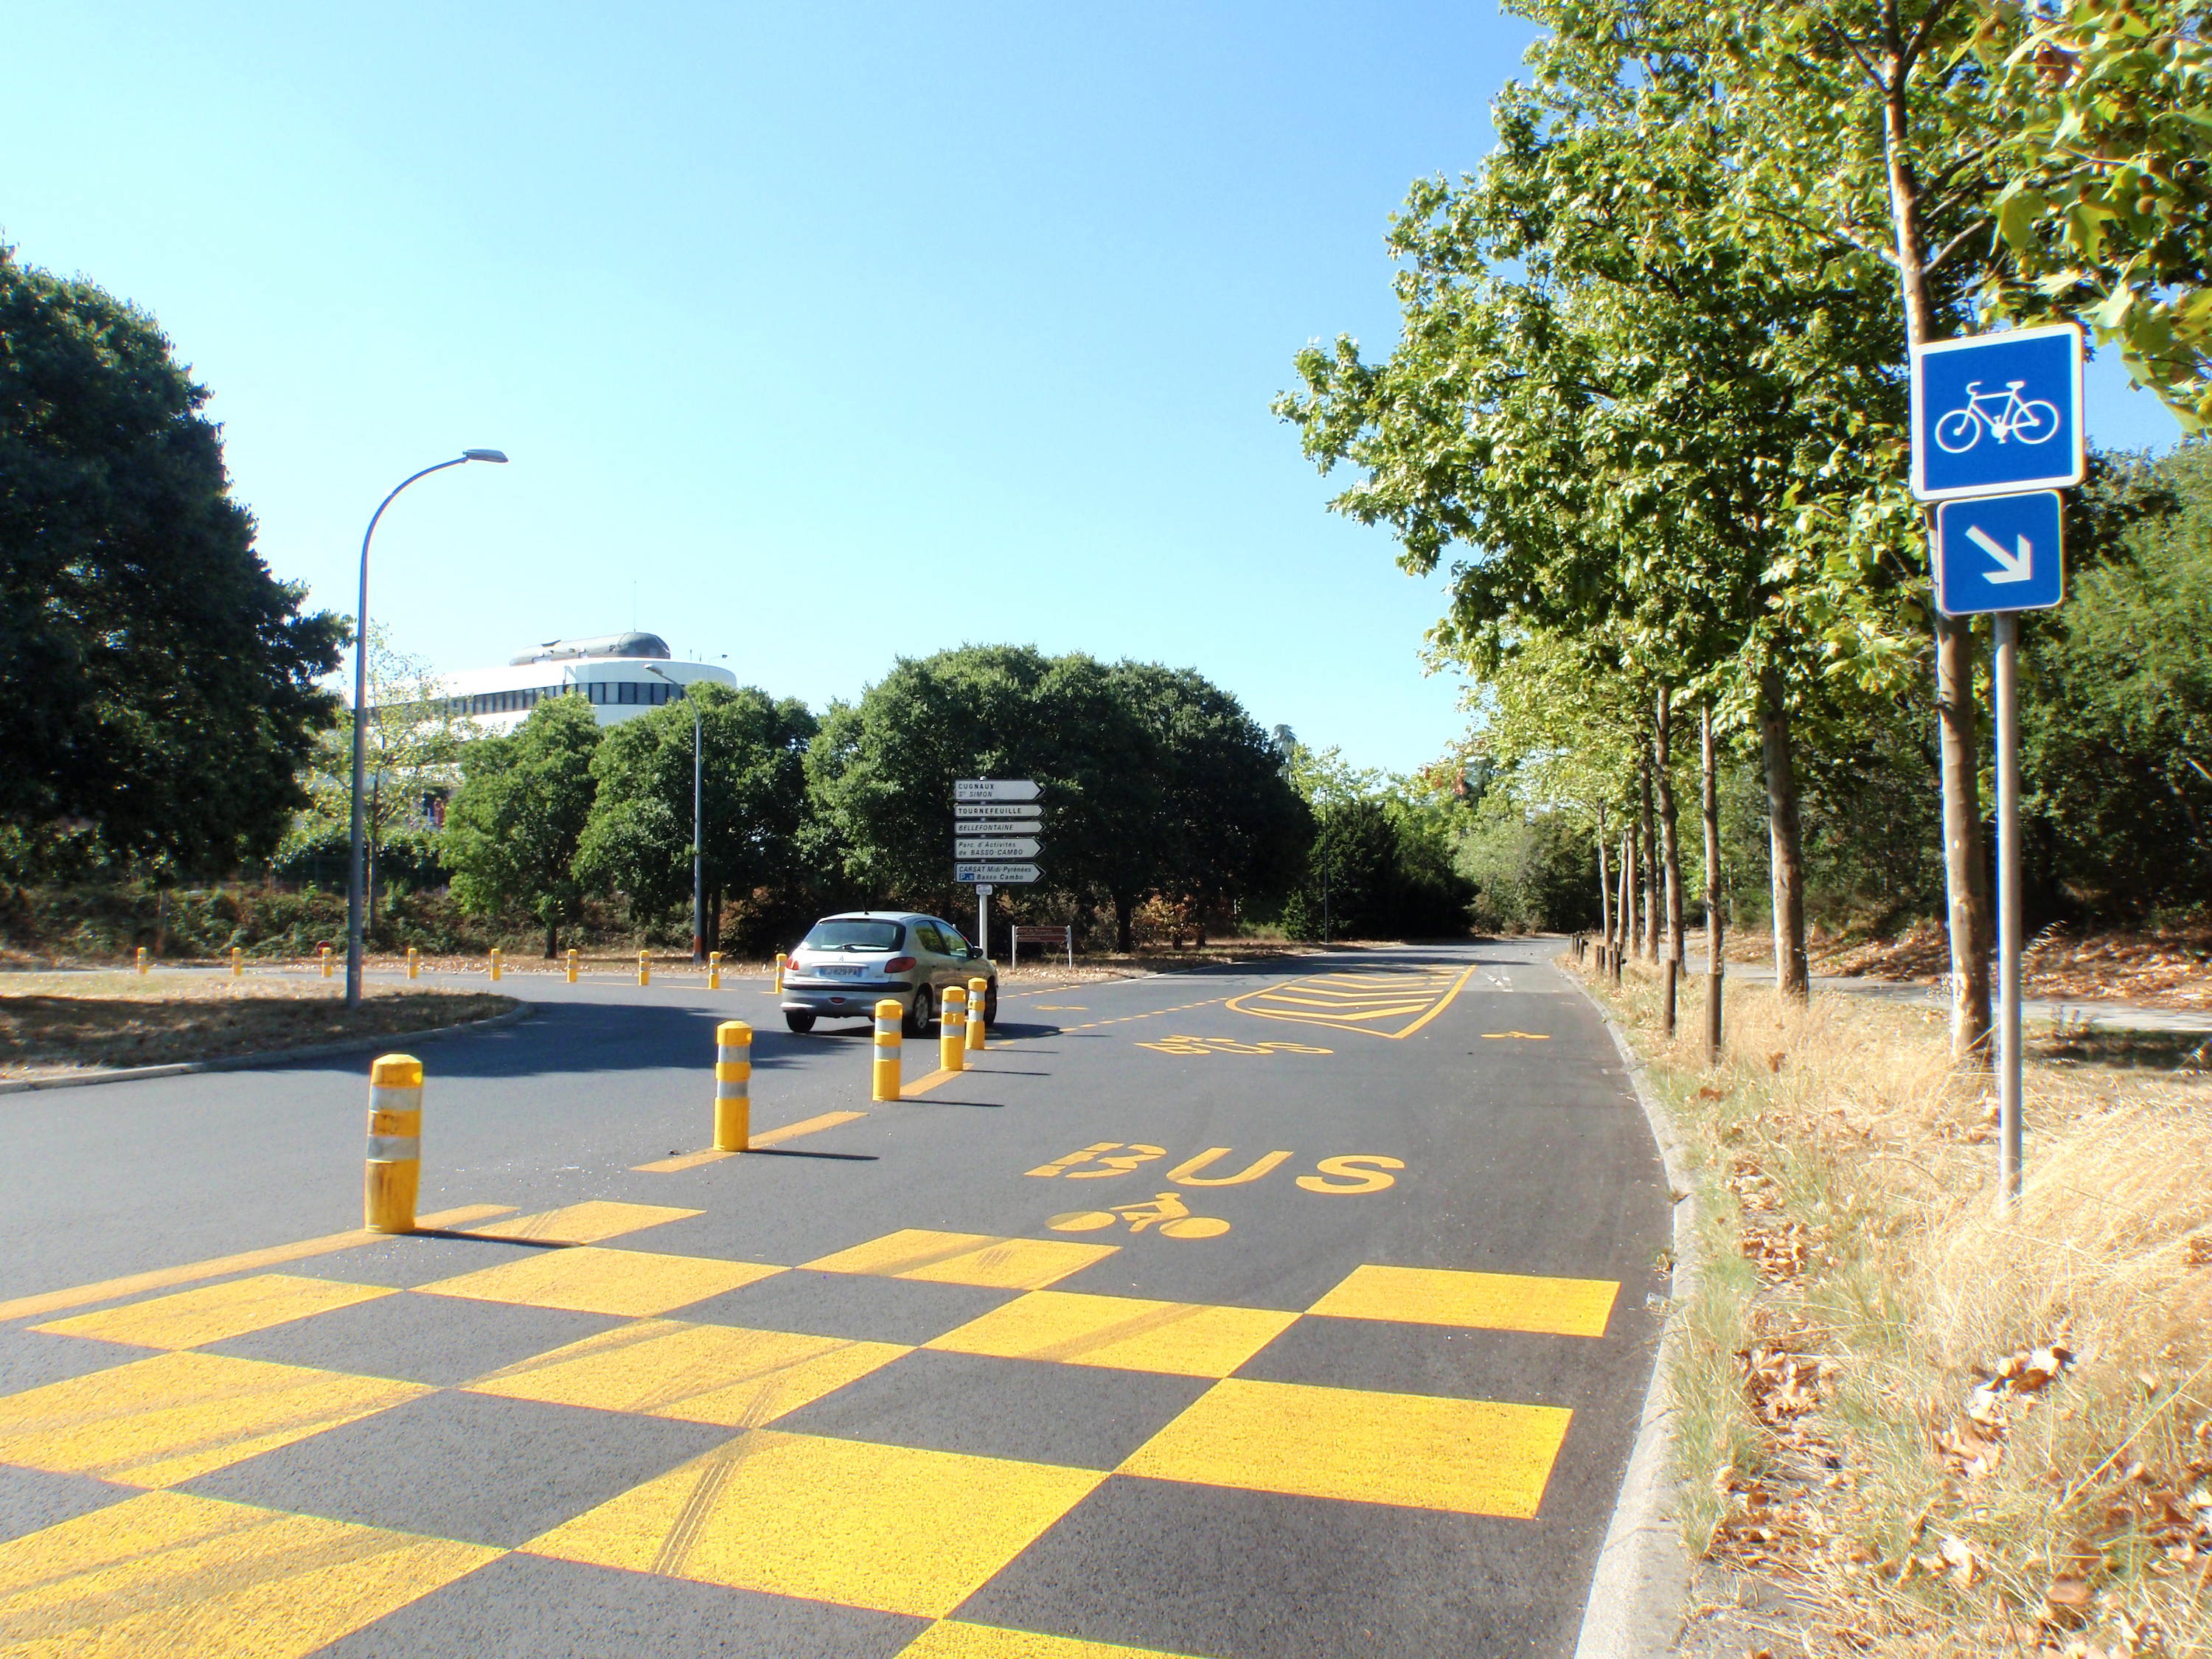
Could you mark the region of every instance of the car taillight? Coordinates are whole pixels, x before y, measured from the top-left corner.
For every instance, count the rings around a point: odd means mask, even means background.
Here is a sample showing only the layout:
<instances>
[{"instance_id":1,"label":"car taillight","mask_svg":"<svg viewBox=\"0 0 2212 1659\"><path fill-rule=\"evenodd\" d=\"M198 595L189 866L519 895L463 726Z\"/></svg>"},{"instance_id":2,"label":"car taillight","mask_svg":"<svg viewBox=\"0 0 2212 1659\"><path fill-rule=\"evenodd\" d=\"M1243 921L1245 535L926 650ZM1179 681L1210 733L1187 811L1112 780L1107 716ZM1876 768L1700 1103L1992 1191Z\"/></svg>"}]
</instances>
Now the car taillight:
<instances>
[{"instance_id":1,"label":"car taillight","mask_svg":"<svg viewBox=\"0 0 2212 1659\"><path fill-rule=\"evenodd\" d=\"M912 956L900 956L890 959L884 965L884 971L890 973L903 972L918 967L918 959Z\"/></svg>"}]
</instances>

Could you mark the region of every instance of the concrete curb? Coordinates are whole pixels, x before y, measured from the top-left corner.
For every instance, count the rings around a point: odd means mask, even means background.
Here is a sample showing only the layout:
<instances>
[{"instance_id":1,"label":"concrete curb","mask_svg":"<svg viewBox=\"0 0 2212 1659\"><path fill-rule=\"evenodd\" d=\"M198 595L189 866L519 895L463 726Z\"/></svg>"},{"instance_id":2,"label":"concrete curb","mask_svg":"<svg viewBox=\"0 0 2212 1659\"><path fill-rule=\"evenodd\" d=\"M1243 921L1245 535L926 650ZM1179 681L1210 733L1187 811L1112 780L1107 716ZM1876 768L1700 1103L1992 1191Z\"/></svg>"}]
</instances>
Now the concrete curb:
<instances>
[{"instance_id":1,"label":"concrete curb","mask_svg":"<svg viewBox=\"0 0 2212 1659\"><path fill-rule=\"evenodd\" d=\"M118 1069L97 1073L0 1082L0 1096L25 1092L266 1066L366 1051L453 1035L485 1030L518 1023L536 1012L535 1004L519 1000L516 1007L486 1018L440 1027L345 1039L337 1042L200 1061Z\"/></svg>"},{"instance_id":2,"label":"concrete curb","mask_svg":"<svg viewBox=\"0 0 2212 1659\"><path fill-rule=\"evenodd\" d=\"M1575 1659L1656 1659L1674 1650L1688 1602L1692 1564L1673 1503L1678 1487L1671 1468L1680 1407L1672 1383L1684 1344L1683 1312L1702 1271L1697 1196L1679 1126L1650 1087L1645 1071L1618 1024L1575 973L1559 970L1604 1020L1656 1141L1673 1199L1674 1264L1668 1310L1641 1419L1593 1579L1575 1650Z\"/></svg>"}]
</instances>

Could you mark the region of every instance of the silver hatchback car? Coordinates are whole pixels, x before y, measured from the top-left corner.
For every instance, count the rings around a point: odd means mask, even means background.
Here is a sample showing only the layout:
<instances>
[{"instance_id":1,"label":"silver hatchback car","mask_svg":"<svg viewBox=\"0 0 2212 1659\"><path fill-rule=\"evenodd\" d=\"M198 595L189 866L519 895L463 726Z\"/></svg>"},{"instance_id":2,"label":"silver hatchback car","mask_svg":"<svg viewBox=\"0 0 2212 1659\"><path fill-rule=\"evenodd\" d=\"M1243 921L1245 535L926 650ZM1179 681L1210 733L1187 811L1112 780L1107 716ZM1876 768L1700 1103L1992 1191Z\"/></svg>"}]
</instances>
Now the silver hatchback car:
<instances>
[{"instance_id":1,"label":"silver hatchback car","mask_svg":"<svg viewBox=\"0 0 2212 1659\"><path fill-rule=\"evenodd\" d=\"M906 1035L921 1036L935 1019L945 990L981 976L988 981L983 1014L987 1025L996 1021L999 979L994 967L949 921L919 913L864 911L838 914L818 921L787 957L781 1007L791 1031L809 1032L819 1018L872 1018L877 1001L891 998L901 1003Z\"/></svg>"}]
</instances>

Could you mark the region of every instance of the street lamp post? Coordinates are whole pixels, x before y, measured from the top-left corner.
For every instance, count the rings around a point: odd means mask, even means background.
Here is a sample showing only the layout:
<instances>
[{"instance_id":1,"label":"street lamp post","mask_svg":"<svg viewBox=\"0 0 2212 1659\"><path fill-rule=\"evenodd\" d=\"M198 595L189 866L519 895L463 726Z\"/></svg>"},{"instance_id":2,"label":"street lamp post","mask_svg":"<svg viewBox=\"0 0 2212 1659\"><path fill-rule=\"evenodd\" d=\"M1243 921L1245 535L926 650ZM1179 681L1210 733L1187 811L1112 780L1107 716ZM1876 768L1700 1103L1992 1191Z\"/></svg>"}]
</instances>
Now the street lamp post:
<instances>
[{"instance_id":1,"label":"street lamp post","mask_svg":"<svg viewBox=\"0 0 2212 1659\"><path fill-rule=\"evenodd\" d=\"M702 753L701 710L696 700L690 696L689 690L660 670L647 665L646 671L677 688L678 692L691 706L694 717L693 860L692 955L695 967L703 963L705 948L703 939L706 926L703 890L703 845L702 837Z\"/></svg>"},{"instance_id":2,"label":"street lamp post","mask_svg":"<svg viewBox=\"0 0 2212 1659\"><path fill-rule=\"evenodd\" d=\"M366 735L365 690L368 561L373 535L383 514L398 495L414 482L435 471L475 461L505 464L508 458L499 450L477 448L465 451L462 455L422 470L403 480L384 499L373 515L364 536L360 566L356 634L352 721L346 1006L357 1008L362 1001L363 970L364 824L363 799Z\"/></svg>"}]
</instances>

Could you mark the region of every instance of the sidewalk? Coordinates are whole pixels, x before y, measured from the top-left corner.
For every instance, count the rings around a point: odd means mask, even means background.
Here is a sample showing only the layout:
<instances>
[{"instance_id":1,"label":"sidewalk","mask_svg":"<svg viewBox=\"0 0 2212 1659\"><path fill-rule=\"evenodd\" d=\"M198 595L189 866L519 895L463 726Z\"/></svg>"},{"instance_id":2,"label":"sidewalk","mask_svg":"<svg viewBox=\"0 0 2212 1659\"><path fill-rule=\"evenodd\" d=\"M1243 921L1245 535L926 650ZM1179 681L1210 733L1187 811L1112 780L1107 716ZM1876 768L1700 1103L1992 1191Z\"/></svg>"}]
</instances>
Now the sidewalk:
<instances>
[{"instance_id":1,"label":"sidewalk","mask_svg":"<svg viewBox=\"0 0 2212 1659\"><path fill-rule=\"evenodd\" d=\"M2212 1012L2166 1010L2103 1000L2022 998L2023 1019L2069 1024L2086 1029L2212 1033ZM1947 1009L1948 996L1942 983L1923 984L1856 976L1813 976L1814 988ZM1730 961L1725 966L1729 980L1771 984L1775 977L1772 966ZM1690 953L1687 971L1701 977L1706 971L1704 953Z\"/></svg>"}]
</instances>

